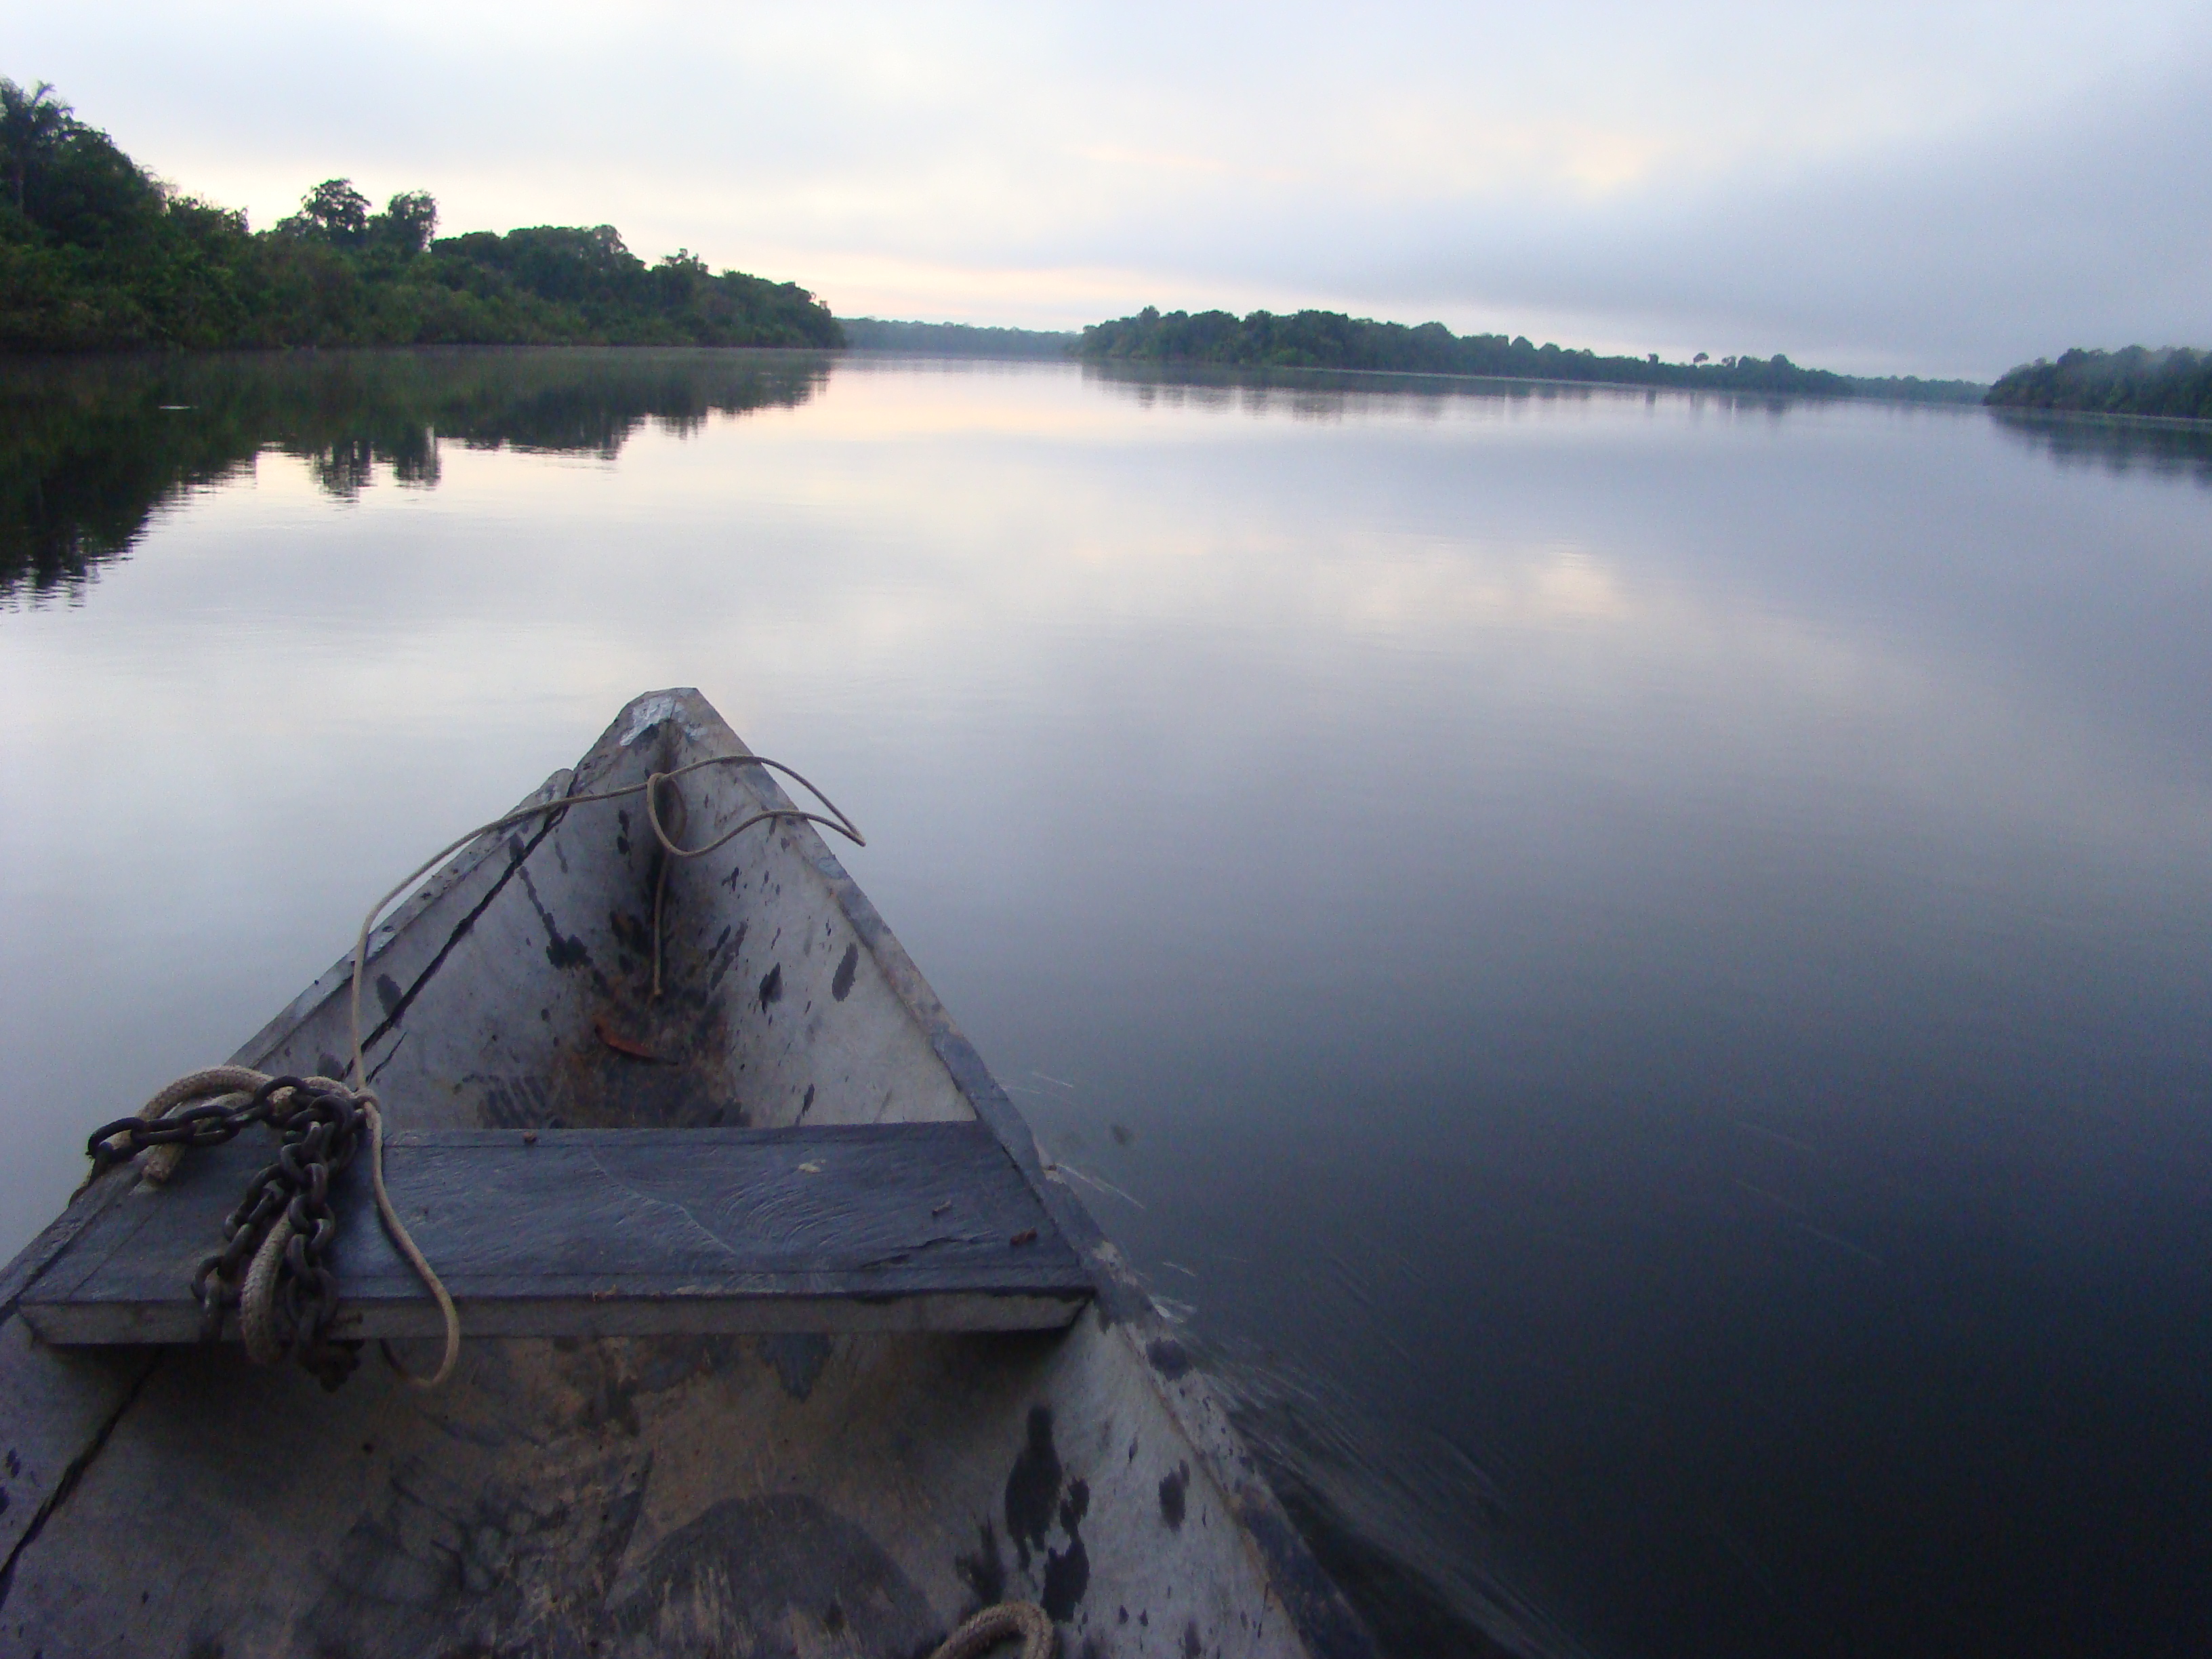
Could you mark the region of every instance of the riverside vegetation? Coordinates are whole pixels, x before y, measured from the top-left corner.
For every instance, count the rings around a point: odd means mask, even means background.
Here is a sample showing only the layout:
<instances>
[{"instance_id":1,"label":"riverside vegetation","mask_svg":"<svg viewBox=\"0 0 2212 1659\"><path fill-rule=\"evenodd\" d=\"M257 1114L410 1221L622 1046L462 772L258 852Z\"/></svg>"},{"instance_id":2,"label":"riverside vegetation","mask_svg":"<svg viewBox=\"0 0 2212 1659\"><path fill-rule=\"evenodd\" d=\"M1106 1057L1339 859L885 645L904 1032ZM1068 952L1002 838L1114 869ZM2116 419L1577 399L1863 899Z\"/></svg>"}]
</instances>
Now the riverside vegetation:
<instances>
[{"instance_id":1,"label":"riverside vegetation","mask_svg":"<svg viewBox=\"0 0 2212 1659\"><path fill-rule=\"evenodd\" d=\"M2204 419L2212 419L2212 352L2179 348L2158 349L2133 346L2115 351L2075 349L2063 353L2055 363L2042 360L2012 369L1991 387L1985 401L1994 407Z\"/></svg>"},{"instance_id":2,"label":"riverside vegetation","mask_svg":"<svg viewBox=\"0 0 2212 1659\"><path fill-rule=\"evenodd\" d=\"M591 343L840 347L844 337L829 310L798 285L722 270L682 250L649 265L629 251L615 227L544 227L434 238L437 207L427 191L395 194L380 212L346 179L327 180L308 193L297 214L256 234L243 216L161 183L41 84L31 90L0 79L0 350L44 350L471 343Z\"/></svg>"},{"instance_id":3,"label":"riverside vegetation","mask_svg":"<svg viewBox=\"0 0 2212 1659\"><path fill-rule=\"evenodd\" d=\"M1065 359L1079 337L1075 333L947 323L888 320L865 317L838 319L849 346L859 350L948 357Z\"/></svg>"},{"instance_id":4,"label":"riverside vegetation","mask_svg":"<svg viewBox=\"0 0 2212 1659\"><path fill-rule=\"evenodd\" d=\"M2212 418L2212 354L2184 349L2074 351L2014 369L1990 388L1968 380L1852 377L1796 364L1783 355L1698 356L1689 363L1597 353L1499 334L1455 335L1439 321L1412 326L1312 309L1289 314L1146 310L1071 334L836 317L803 287L710 266L684 249L650 264L630 252L614 226L546 226L436 237L437 204L426 191L393 194L380 211L346 178L325 180L270 230L157 179L41 83L30 89L0 77L0 352L447 344L698 345L865 349L950 356L1077 357L1093 362L1379 371L1638 385L1764 394L1986 403L2003 408Z\"/></svg>"},{"instance_id":5,"label":"riverside vegetation","mask_svg":"<svg viewBox=\"0 0 2212 1659\"><path fill-rule=\"evenodd\" d=\"M1869 396L1921 401L1976 401L1988 389L1980 383L1903 377L1862 378L1801 367L1784 356L1730 356L1715 361L1701 352L1691 363L1663 362L1656 353L1644 356L1605 356L1498 334L1457 336L1438 321L1412 327L1311 309L1285 316L1258 310L1241 319L1225 311L1162 313L1150 307L1138 314L1085 328L1078 350L1084 357L1100 361L1185 362L1267 368L1314 368L1632 384L1749 392L1837 397Z\"/></svg>"}]
</instances>

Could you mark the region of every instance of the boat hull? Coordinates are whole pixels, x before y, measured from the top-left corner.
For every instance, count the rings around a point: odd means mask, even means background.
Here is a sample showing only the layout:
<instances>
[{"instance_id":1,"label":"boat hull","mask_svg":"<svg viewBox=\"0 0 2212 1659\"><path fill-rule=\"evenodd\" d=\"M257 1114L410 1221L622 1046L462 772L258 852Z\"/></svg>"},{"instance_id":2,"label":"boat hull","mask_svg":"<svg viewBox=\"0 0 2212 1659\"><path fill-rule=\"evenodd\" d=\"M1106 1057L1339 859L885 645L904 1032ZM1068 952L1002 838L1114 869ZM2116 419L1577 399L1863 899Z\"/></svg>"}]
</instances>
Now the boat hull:
<instances>
[{"instance_id":1,"label":"boat hull","mask_svg":"<svg viewBox=\"0 0 2212 1659\"><path fill-rule=\"evenodd\" d=\"M719 856L672 867L664 896L664 994L651 995L653 902L661 854L632 803L580 805L465 849L374 938L368 1066L399 1131L541 1131L981 1121L1022 1168L1092 1281L1088 1310L1060 1332L784 1331L471 1340L448 1385L425 1394L372 1361L333 1395L295 1367L254 1368L236 1346L67 1348L39 1340L19 1304L76 1233L132 1190L128 1170L96 1182L0 1279L0 1421L6 1422L0 1626L9 1650L270 1654L921 1654L975 1607L1008 1598L1041 1601L1070 1654L1360 1654L1368 1638L1300 1543L1230 1426L1220 1397L1157 1314L865 897L809 826L786 822L747 831ZM634 702L576 769L550 780L539 799L617 786L743 746L696 693L677 690ZM333 1073L346 1047L342 963L234 1057L262 1071ZM759 806L789 804L756 767L716 766L686 778L681 838L696 843Z\"/></svg>"}]
</instances>

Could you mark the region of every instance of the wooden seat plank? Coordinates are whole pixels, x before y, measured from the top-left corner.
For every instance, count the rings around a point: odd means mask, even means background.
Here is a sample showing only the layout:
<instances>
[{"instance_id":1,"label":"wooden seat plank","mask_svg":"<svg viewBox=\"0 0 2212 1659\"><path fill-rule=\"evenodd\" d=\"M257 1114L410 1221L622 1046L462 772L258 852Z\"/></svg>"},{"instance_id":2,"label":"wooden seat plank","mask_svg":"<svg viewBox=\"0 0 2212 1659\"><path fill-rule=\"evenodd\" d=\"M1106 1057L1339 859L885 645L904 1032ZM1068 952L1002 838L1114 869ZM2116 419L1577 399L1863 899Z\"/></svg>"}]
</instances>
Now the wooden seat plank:
<instances>
[{"instance_id":1,"label":"wooden seat plank","mask_svg":"<svg viewBox=\"0 0 2212 1659\"><path fill-rule=\"evenodd\" d=\"M1091 1294L1091 1279L1026 1179L988 1127L974 1121L772 1129L477 1130L395 1133L386 1144L386 1181L403 1219L456 1300L466 1336L581 1336L759 1331L1014 1330L1065 1327ZM171 1343L197 1340L200 1314L188 1291L195 1265L219 1245L222 1222L272 1151L266 1134L252 1130L226 1146L191 1153L167 1188L140 1185L85 1229L24 1293L21 1310L40 1336L57 1344ZM343 1297L338 1337L430 1337L441 1329L434 1302L377 1224L366 1165L358 1159L332 1186L340 1233L330 1253Z\"/></svg>"}]
</instances>

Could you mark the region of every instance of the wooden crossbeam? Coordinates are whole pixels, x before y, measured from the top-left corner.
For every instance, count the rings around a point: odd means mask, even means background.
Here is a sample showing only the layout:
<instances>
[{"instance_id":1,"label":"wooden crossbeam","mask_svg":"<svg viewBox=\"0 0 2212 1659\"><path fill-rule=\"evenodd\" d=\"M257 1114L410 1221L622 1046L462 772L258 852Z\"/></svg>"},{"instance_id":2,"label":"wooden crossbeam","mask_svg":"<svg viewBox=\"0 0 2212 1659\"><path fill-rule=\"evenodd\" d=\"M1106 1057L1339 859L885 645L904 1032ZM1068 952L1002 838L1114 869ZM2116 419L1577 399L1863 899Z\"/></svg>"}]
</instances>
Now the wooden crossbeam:
<instances>
[{"instance_id":1,"label":"wooden crossbeam","mask_svg":"<svg viewBox=\"0 0 2212 1659\"><path fill-rule=\"evenodd\" d=\"M599 1336L748 1332L1041 1329L1068 1325L1091 1293L1091 1279L1021 1170L983 1123L952 1122L781 1129L475 1130L398 1133L386 1141L386 1182L404 1220L455 1298L467 1336ZM252 1130L228 1146L191 1154L167 1188L141 1184L88 1224L22 1296L21 1313L39 1335L55 1344L176 1343L197 1340L200 1313L188 1290L196 1263L219 1245L221 1223L272 1150L265 1134ZM364 1164L356 1159L332 1188L341 1231L330 1256L340 1282L339 1338L434 1337L442 1329L434 1302L378 1225Z\"/></svg>"}]
</instances>

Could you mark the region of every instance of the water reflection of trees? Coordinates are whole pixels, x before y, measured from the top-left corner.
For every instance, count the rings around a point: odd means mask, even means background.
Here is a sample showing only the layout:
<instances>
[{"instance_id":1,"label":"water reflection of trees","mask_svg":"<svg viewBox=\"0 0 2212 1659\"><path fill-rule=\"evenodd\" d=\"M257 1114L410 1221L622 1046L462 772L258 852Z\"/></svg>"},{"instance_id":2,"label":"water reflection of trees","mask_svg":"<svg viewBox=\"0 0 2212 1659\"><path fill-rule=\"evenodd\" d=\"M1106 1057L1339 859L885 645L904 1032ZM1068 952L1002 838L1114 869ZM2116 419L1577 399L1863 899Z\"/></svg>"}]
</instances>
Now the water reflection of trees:
<instances>
[{"instance_id":1,"label":"water reflection of trees","mask_svg":"<svg viewBox=\"0 0 2212 1659\"><path fill-rule=\"evenodd\" d=\"M2002 410L1992 410L1992 417L2008 438L2044 453L2062 466L2099 467L2118 475L2137 471L2212 485L2212 422Z\"/></svg>"},{"instance_id":2,"label":"water reflection of trees","mask_svg":"<svg viewBox=\"0 0 2212 1659\"><path fill-rule=\"evenodd\" d=\"M1285 416L1296 420L1335 422L1368 404L1386 400L1399 411L1437 414L1450 402L1473 399L1510 404L1577 404L1626 398L1650 404L1662 398L1702 405L1777 417L1807 402L1833 402L1776 394L1628 386L1603 383L1356 370L1255 368L1182 362L1164 365L1109 360L1084 360L1083 378L1132 398L1141 406Z\"/></svg>"},{"instance_id":3,"label":"water reflection of trees","mask_svg":"<svg viewBox=\"0 0 2212 1659\"><path fill-rule=\"evenodd\" d=\"M533 349L318 353L37 361L0 363L0 605L79 599L100 566L125 556L163 505L247 470L265 450L301 459L326 492L349 500L381 475L405 486L435 487L441 445L614 458L641 425L688 434L715 414L803 404L827 380L832 360L818 354L720 350Z\"/></svg>"}]
</instances>

